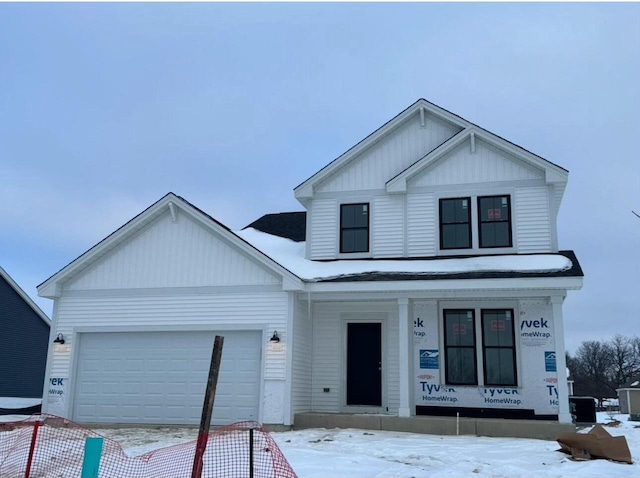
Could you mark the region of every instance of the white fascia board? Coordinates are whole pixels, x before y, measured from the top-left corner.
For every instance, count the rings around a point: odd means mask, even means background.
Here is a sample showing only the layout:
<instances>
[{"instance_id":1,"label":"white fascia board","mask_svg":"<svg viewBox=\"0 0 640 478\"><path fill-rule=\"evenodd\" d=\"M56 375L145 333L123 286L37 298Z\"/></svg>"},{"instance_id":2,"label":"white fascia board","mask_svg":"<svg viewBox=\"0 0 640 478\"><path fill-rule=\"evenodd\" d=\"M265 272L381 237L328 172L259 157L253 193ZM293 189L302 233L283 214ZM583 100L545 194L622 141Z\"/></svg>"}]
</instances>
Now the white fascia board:
<instances>
[{"instance_id":1,"label":"white fascia board","mask_svg":"<svg viewBox=\"0 0 640 478\"><path fill-rule=\"evenodd\" d=\"M423 99L419 100L358 143L294 189L294 194L297 200L304 204L303 200L313 198L314 192L314 185L320 182L331 175L338 169L342 167L349 161L361 153L409 118L415 114L419 114L420 108L423 108L432 114L459 127L464 128L472 124L457 116L430 103Z\"/></svg>"},{"instance_id":2,"label":"white fascia board","mask_svg":"<svg viewBox=\"0 0 640 478\"><path fill-rule=\"evenodd\" d=\"M203 213L193 208L188 204L181 202L180 204L181 210L206 226L213 232L221 236L228 242L232 244L239 249L245 254L283 278L283 290L290 291L303 290L303 283L301 279L284 267L231 231L210 220L208 216L203 215Z\"/></svg>"},{"instance_id":3,"label":"white fascia board","mask_svg":"<svg viewBox=\"0 0 640 478\"><path fill-rule=\"evenodd\" d=\"M387 182L386 189L388 193L406 193L408 180L419 173L453 149L466 141L473 134L476 138L482 140L523 161L544 172L546 183L566 183L568 179L567 171L529 152L502 139L483 129L473 126L469 126L432 151L421 159Z\"/></svg>"},{"instance_id":4,"label":"white fascia board","mask_svg":"<svg viewBox=\"0 0 640 478\"><path fill-rule=\"evenodd\" d=\"M136 232L160 214L167 208L170 202L179 203L183 201L174 194L170 193L148 208L115 231L81 255L37 287L39 297L52 298L60 297L62 292L62 284L72 276L83 269L90 264Z\"/></svg>"},{"instance_id":5,"label":"white fascia board","mask_svg":"<svg viewBox=\"0 0 640 478\"><path fill-rule=\"evenodd\" d=\"M566 183L568 179L568 171L554 164L549 161L526 150L482 128L473 127L476 136L506 152L521 159L526 162L545 172L545 177L546 183Z\"/></svg>"},{"instance_id":6,"label":"white fascia board","mask_svg":"<svg viewBox=\"0 0 640 478\"><path fill-rule=\"evenodd\" d=\"M374 292L378 291L393 292L470 290L492 290L496 291L503 290L578 290L582 288L583 282L582 277L555 277L553 278L519 278L497 279L458 279L436 280L382 281L327 282L308 283L305 289L309 292Z\"/></svg>"},{"instance_id":7,"label":"white fascia board","mask_svg":"<svg viewBox=\"0 0 640 478\"><path fill-rule=\"evenodd\" d=\"M14 290L31 308L47 325L51 326L51 320L39 307L30 297L13 279L1 266L0 269L0 276L4 278L5 280Z\"/></svg>"},{"instance_id":8,"label":"white fascia board","mask_svg":"<svg viewBox=\"0 0 640 478\"><path fill-rule=\"evenodd\" d=\"M284 290L301 290L303 287L302 280L236 235L223 227L179 197L170 192L164 197L107 237L37 287L39 297L53 298L60 297L62 293L62 284L72 276L82 270L97 259L137 232L166 210L171 203L182 212L187 214L240 249L248 255L283 277L283 287L288 287Z\"/></svg>"},{"instance_id":9,"label":"white fascia board","mask_svg":"<svg viewBox=\"0 0 640 478\"><path fill-rule=\"evenodd\" d=\"M420 172L441 157L468 139L472 131L468 129L458 133L432 151L386 183L386 191L389 193L406 193L407 189L407 182L411 177Z\"/></svg>"}]
</instances>

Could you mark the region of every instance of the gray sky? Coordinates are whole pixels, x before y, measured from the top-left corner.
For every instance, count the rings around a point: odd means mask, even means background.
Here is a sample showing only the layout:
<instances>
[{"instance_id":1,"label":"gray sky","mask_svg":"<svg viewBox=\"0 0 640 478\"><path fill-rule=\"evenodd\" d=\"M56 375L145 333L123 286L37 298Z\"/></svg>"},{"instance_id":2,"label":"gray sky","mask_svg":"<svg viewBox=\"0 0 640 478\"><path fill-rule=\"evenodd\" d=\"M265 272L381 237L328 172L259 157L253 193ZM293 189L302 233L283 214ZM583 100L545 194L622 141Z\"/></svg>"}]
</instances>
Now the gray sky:
<instances>
[{"instance_id":1,"label":"gray sky","mask_svg":"<svg viewBox=\"0 0 640 478\"><path fill-rule=\"evenodd\" d=\"M0 4L0 264L50 316L53 302L37 297L36 286L168 192L179 194L233 229L240 229L265 213L300 210L292 189L419 98L426 99L571 171L559 219L560 248L575 250L586 275L582 291L571 293L565 303L565 335L570 352L583 340L607 339L615 334L640 335L637 295L640 284L640 221L630 211L640 209L640 4L189 4Z\"/></svg>"}]
</instances>

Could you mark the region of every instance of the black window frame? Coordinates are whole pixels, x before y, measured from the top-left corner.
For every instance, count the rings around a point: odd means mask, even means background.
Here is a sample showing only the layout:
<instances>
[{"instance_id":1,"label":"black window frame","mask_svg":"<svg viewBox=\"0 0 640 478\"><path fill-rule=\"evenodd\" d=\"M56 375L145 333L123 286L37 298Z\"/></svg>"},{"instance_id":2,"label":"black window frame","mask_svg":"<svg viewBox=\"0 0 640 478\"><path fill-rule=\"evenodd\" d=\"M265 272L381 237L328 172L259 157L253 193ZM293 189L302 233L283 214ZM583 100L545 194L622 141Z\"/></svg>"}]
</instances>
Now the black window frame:
<instances>
[{"instance_id":1,"label":"black window frame","mask_svg":"<svg viewBox=\"0 0 640 478\"><path fill-rule=\"evenodd\" d=\"M444 348L445 356L445 361L443 365L445 369L445 383L451 385L474 386L478 385L477 345L475 309L444 309L443 312ZM448 345L447 312L463 313L467 313L471 312L472 316L473 331L471 335L473 339L473 346ZM468 382L460 382L450 380L449 371L449 349L462 349L472 349L473 354L473 367L474 379L472 383Z\"/></svg>"},{"instance_id":2,"label":"black window frame","mask_svg":"<svg viewBox=\"0 0 640 478\"><path fill-rule=\"evenodd\" d=\"M513 235L511 215L511 196L508 194L499 194L501 195L478 196L477 201L478 235L478 247L482 249L499 248L513 247ZM489 246L483 245L482 228L483 224L491 224L493 223L507 223L508 227L508 245L497 245ZM504 219L483 220L482 216L481 201L484 199L495 199L497 198L506 198L507 202L507 217Z\"/></svg>"},{"instance_id":3,"label":"black window frame","mask_svg":"<svg viewBox=\"0 0 640 478\"><path fill-rule=\"evenodd\" d=\"M481 309L481 329L482 349L483 373L484 385L488 386L511 387L517 387L518 381L517 360L516 356L517 354L515 336L515 325L516 327L514 310L507 308L494 308L490 309ZM485 336L485 314L497 312L510 312L511 314L512 325L511 330L511 346L500 345L496 346L495 345L487 346ZM498 350L503 350L508 349L512 351L513 383L490 383L487 378L487 360L486 351L487 349Z\"/></svg>"},{"instance_id":4,"label":"black window frame","mask_svg":"<svg viewBox=\"0 0 640 478\"><path fill-rule=\"evenodd\" d=\"M471 197L455 197L451 198L439 198L439 228L440 250L454 250L471 249L473 248L472 225ZM451 222L445 223L443 217L443 203L446 201L460 201L462 200L466 200L468 205L467 207L468 211L468 222ZM446 226L453 225L460 225L466 223L468 231L468 242L469 246L465 247L449 247L444 245L444 230Z\"/></svg>"},{"instance_id":5,"label":"black window frame","mask_svg":"<svg viewBox=\"0 0 640 478\"><path fill-rule=\"evenodd\" d=\"M370 251L370 203L366 202L362 202L360 203L348 203L340 204L340 254L367 253ZM346 227L343 226L343 216L345 207L352 207L355 206L366 206L367 219L367 223L366 227L362 226ZM366 230L366 250L362 250L344 251L344 231Z\"/></svg>"}]
</instances>

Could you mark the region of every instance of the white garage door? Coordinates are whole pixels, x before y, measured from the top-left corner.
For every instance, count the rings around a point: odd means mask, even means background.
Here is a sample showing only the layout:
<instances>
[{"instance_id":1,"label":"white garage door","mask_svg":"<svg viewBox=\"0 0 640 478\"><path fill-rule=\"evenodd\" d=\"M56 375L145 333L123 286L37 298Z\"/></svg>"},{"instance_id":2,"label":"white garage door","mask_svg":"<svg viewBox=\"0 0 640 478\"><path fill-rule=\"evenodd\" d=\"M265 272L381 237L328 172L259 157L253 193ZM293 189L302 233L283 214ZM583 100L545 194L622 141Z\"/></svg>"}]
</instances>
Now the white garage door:
<instances>
[{"instance_id":1,"label":"white garage door","mask_svg":"<svg viewBox=\"0 0 640 478\"><path fill-rule=\"evenodd\" d=\"M199 424L202 410L215 332L155 332L85 333L80 335L79 352L73 410L73 419L82 422L113 423L186 424ZM212 424L223 425L244 420L258 420L261 360L261 333L257 331L226 331L216 333L224 337L222 360L215 399Z\"/></svg>"}]
</instances>

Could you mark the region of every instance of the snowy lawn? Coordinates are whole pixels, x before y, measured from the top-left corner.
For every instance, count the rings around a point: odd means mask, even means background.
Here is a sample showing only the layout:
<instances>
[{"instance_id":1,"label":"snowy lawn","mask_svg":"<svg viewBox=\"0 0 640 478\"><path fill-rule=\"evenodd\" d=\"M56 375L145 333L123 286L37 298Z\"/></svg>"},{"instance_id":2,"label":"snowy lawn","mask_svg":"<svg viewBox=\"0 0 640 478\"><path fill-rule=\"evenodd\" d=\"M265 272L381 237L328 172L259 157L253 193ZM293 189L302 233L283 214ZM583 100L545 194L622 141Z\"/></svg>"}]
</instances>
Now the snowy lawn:
<instances>
[{"instance_id":1,"label":"snowy lawn","mask_svg":"<svg viewBox=\"0 0 640 478\"><path fill-rule=\"evenodd\" d=\"M456 437L348 429L312 429L271 434L300 478L325 477L431 477L577 477L640 477L640 464L627 465L601 460L578 462L571 461L567 455L556 451L560 446L554 441L523 439L462 436ZM197 432L194 428L172 427L149 428L94 429L98 433L118 441L131 457L163 447L195 440ZM630 422L627 415L616 415L619 425L605 428L614 436L625 435L634 461L640 460L640 422ZM611 421L606 413L598 413L598 423L606 424ZM7 421L7 417L0 417L1 421Z\"/></svg>"},{"instance_id":2,"label":"snowy lawn","mask_svg":"<svg viewBox=\"0 0 640 478\"><path fill-rule=\"evenodd\" d=\"M510 477L640 477L640 461L631 465L614 463L604 460L573 462L565 454L557 452L559 445L554 441L523 439L462 436L457 437L349 429L312 429L271 434L296 473L300 478L345 477L369 478L378 477ZM107 429L95 431L120 442L129 455L138 455L154 449L195 439L196 430L185 428L163 428L159 429ZM640 460L640 422L630 422L627 415L616 415L619 426L606 428L612 436L625 435L635 462ZM598 413L598 423L606 424L611 421L606 413Z\"/></svg>"}]
</instances>

